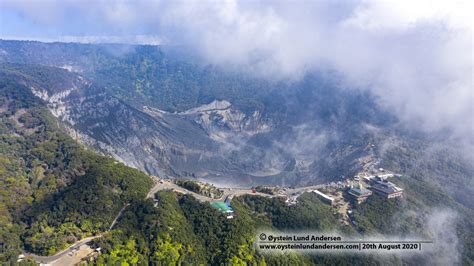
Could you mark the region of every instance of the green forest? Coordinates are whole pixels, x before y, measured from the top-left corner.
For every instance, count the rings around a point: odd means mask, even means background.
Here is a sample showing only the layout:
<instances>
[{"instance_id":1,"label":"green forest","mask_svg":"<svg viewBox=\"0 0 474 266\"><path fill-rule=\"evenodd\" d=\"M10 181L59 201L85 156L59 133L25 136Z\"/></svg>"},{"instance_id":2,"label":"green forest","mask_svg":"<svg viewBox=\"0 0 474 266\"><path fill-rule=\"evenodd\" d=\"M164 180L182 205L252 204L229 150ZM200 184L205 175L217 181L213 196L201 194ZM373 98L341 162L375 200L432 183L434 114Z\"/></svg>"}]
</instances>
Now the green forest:
<instances>
[{"instance_id":1,"label":"green forest","mask_svg":"<svg viewBox=\"0 0 474 266\"><path fill-rule=\"evenodd\" d=\"M248 195L234 198L231 203L235 214L233 219L228 219L207 203L201 203L191 196L175 194L169 191L157 192L154 199L144 199L154 183L150 177L109 157L98 154L72 139L67 133L66 123L61 123L49 112L46 103L33 95L27 83L49 88L49 92L55 92L54 86L73 86L76 75L48 67L22 66L20 72L15 66L1 66L0 71L0 264L16 261L19 254L26 252L41 255L53 255L81 238L104 234L93 241L93 247L101 247L102 253L94 263L100 265L247 265L298 265L311 264L356 265L415 264L424 260L415 258L348 256L310 256L299 254L272 256L259 254L253 245L255 235L260 229L279 230L291 230L338 231L349 235L370 234L409 235L414 233L428 237L425 229L428 218L444 207L456 211L457 217L454 229L460 248L460 264L471 265L474 261L474 218L472 210L452 198L437 186L424 181L436 173L452 173L453 179L459 181L459 188L466 182L466 170L452 158L436 157L432 164L419 166L414 163L423 153L423 147L410 148L420 152L409 152L405 149L387 151L384 158L385 167L407 175L402 177L396 177L393 181L405 189L405 199L387 200L375 195L353 209L354 226L342 226L332 208L322 202L312 193L302 194L295 206L287 206L282 199L261 197ZM181 185L204 195L202 187L191 181L179 181ZM191 103L170 103L170 110L191 107ZM127 205L114 229L108 229L121 209ZM107 84L109 90L114 89L112 84ZM176 93L171 86L168 93ZM145 58L135 59L146 63Z\"/></svg>"},{"instance_id":2,"label":"green forest","mask_svg":"<svg viewBox=\"0 0 474 266\"><path fill-rule=\"evenodd\" d=\"M11 73L0 72L0 242L1 246L0 261L14 261L23 250L40 255L53 254L81 238L94 235L107 229L118 212L125 204L144 199L153 182L149 177L138 170L132 169L112 159L97 154L82 147L69 137L52 116L42 102L31 93L30 89L11 78Z\"/></svg>"},{"instance_id":3,"label":"green forest","mask_svg":"<svg viewBox=\"0 0 474 266\"><path fill-rule=\"evenodd\" d=\"M294 206L287 206L283 200L278 198L270 199L258 196L249 195L236 198L232 201L232 207L235 211L235 218L228 219L208 203L199 202L191 196L178 194L167 191L162 191L155 194L155 206L151 199L134 204L124 212L117 227L102 238L94 240L94 247L101 247L103 252L96 262L100 265L120 264L127 265L262 265L314 265L322 264L353 265L380 264L382 259L360 256L312 256L295 253L276 255L263 255L258 253L253 245L255 235L258 230L270 229L275 230L311 230L315 231L338 230L348 233L356 233L350 228L342 228L328 205L324 204L313 193L306 193L301 196L300 203Z\"/></svg>"}]
</instances>

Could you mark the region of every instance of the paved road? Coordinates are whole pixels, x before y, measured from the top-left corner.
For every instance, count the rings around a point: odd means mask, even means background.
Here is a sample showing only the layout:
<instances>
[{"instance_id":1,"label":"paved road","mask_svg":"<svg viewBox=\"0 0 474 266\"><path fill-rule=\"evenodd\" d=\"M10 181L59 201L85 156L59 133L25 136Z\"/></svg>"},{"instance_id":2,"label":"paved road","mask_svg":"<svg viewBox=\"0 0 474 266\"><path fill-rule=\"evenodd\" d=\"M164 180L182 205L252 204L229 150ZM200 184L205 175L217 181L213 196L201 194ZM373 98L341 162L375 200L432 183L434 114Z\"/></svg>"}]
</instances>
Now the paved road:
<instances>
[{"instance_id":1,"label":"paved road","mask_svg":"<svg viewBox=\"0 0 474 266\"><path fill-rule=\"evenodd\" d=\"M320 185L309 186L305 187L298 187L290 189L291 188L286 189L286 194L290 195L295 194L299 194L305 192L314 190L322 188L326 186L324 184L320 184Z\"/></svg>"},{"instance_id":2,"label":"paved road","mask_svg":"<svg viewBox=\"0 0 474 266\"><path fill-rule=\"evenodd\" d=\"M271 195L269 194L258 192L253 192L253 190L248 188L220 188L223 192L223 196L217 199L215 199L195 193L177 185L172 182L172 180L166 179L161 179L154 177L156 181L155 185L148 194L147 198L153 198L155 193L161 190L172 190L184 194L188 194L192 195L197 199L202 202L223 201L229 197L230 198L236 197L248 194L249 195L256 195L264 197L279 197L290 196L298 194L305 192L323 188L326 185L318 185L303 187L299 187L291 189L288 188L283 190L280 194Z\"/></svg>"},{"instance_id":3,"label":"paved road","mask_svg":"<svg viewBox=\"0 0 474 266\"><path fill-rule=\"evenodd\" d=\"M161 190L172 190L179 193L191 195L200 201L204 202L223 201L229 197L230 198L237 196L246 195L244 194L256 195L266 197L274 197L279 195L271 195L263 193L257 192L253 192L252 189L238 188L221 188L223 191L223 196L216 199L205 196L186 189L175 184L171 180L165 179L161 180L157 179L158 180L154 187L150 191L147 196L147 198L153 198L155 193Z\"/></svg>"},{"instance_id":4,"label":"paved road","mask_svg":"<svg viewBox=\"0 0 474 266\"><path fill-rule=\"evenodd\" d=\"M33 254L28 253L24 253L25 257L31 258L40 263L46 264L50 264L54 265L60 259L64 256L67 256L67 254L75 249L80 249L84 245L88 245L87 243L94 239L102 237L102 234L99 235L85 238L78 241L66 249L55 254L51 256L40 256ZM115 225L123 212L130 204L126 204L119 212L114 219L110 226L108 230L111 230ZM150 191L147 196L147 198L152 197L157 191L163 188L155 185ZM157 182L158 185L160 184ZM178 186L175 187L179 188Z\"/></svg>"},{"instance_id":5,"label":"paved road","mask_svg":"<svg viewBox=\"0 0 474 266\"><path fill-rule=\"evenodd\" d=\"M155 193L161 190L171 190L180 193L185 194L189 194L193 196L200 201L204 202L208 202L216 200L215 199L205 196L196 193L188 190L175 184L170 180L166 179L163 180L157 181L155 185L150 191L147 196L147 198L154 198Z\"/></svg>"},{"instance_id":6,"label":"paved road","mask_svg":"<svg viewBox=\"0 0 474 266\"><path fill-rule=\"evenodd\" d=\"M88 237L81 240L72 245L66 249L57 253L57 254L50 256L40 256L33 254L27 254L29 253L24 254L26 258L27 257L31 258L40 263L47 264L54 264L54 260L55 261L61 258L61 257L74 250L80 248L80 246L87 244L89 242L94 239L102 237L102 235L98 235L96 236Z\"/></svg>"},{"instance_id":7,"label":"paved road","mask_svg":"<svg viewBox=\"0 0 474 266\"><path fill-rule=\"evenodd\" d=\"M253 192L252 189L236 188L221 188L222 191L223 189L223 196L218 200L224 200L229 197L231 199L234 197L236 197L248 194L251 195L256 195L264 197L276 197L280 195L272 195L264 193L258 192Z\"/></svg>"},{"instance_id":8,"label":"paved road","mask_svg":"<svg viewBox=\"0 0 474 266\"><path fill-rule=\"evenodd\" d=\"M85 238L78 241L66 249L55 254L50 256L40 256L33 254L28 253L24 253L25 257L31 258L40 263L46 264L50 264L55 265L55 262L62 258L63 256L67 256L67 253L71 252L76 249L80 249L83 245L89 246L88 243L89 242L94 239L102 237L102 233L98 235ZM111 225L108 230L111 230L118 220L122 214L126 207L127 207L131 204L126 204L119 212L114 219ZM57 264L60 265L60 263Z\"/></svg>"},{"instance_id":9,"label":"paved road","mask_svg":"<svg viewBox=\"0 0 474 266\"><path fill-rule=\"evenodd\" d=\"M172 190L179 193L192 195L201 202L223 201L228 198L232 199L234 197L248 194L251 195L256 195L266 197L274 197L289 196L324 187L324 185L319 185L289 189L283 190L283 194L271 195L259 192L255 192L251 189L243 188L221 188L223 191L223 195L220 199L215 199L195 193L175 184L171 180L165 179L160 179L154 176L155 184L147 195L147 198L153 198L155 193L161 190ZM31 258L40 263L49 264L53 264L64 256L75 249L79 249L84 245L88 245L87 243L94 239L102 237L102 234L99 235L85 238L75 243L68 248L51 256L41 256L25 253L24 256ZM114 219L109 229L110 230L113 228L125 209L130 204L127 204L122 208Z\"/></svg>"}]
</instances>

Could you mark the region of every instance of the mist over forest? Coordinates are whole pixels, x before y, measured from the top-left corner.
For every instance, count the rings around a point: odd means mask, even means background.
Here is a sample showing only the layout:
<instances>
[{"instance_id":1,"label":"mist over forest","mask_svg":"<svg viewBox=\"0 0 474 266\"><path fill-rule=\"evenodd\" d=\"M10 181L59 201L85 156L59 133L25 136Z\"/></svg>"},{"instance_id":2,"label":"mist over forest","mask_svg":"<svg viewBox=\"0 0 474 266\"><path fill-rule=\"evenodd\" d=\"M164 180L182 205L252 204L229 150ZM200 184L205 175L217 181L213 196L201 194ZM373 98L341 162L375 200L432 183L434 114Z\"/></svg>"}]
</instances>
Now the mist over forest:
<instances>
[{"instance_id":1,"label":"mist over forest","mask_svg":"<svg viewBox=\"0 0 474 266\"><path fill-rule=\"evenodd\" d=\"M473 59L471 2L465 1L327 1L132 1L0 1L0 248L0 262L51 262L69 257L74 261L73 246L93 250L82 258L92 264L318 264L469 265L474 262L473 223L474 128ZM295 253L288 257L263 254L256 249L255 237L262 230L336 232L353 237L432 239L434 244L419 254L338 255ZM386 181L402 192L390 198L375 192L379 176L389 176ZM315 187L337 200L329 204L314 191ZM216 202L227 205L231 218L215 206ZM353 189L371 196L354 199Z\"/></svg>"}]
</instances>

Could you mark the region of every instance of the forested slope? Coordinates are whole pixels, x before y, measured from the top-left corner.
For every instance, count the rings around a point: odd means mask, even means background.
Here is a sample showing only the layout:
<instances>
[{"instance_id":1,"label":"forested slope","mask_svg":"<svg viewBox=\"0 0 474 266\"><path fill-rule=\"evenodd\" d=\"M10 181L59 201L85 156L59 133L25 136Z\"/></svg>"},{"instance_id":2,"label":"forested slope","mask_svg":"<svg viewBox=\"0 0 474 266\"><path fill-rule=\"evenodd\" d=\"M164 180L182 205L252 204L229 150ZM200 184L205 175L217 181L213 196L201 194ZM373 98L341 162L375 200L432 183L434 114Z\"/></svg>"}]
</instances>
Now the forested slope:
<instances>
[{"instance_id":1,"label":"forested slope","mask_svg":"<svg viewBox=\"0 0 474 266\"><path fill-rule=\"evenodd\" d=\"M98 258L97 263L112 264L123 263L132 265L136 264L167 265L247 265L316 265L320 264L357 265L377 264L400 261L394 257L384 258L352 255L342 256L325 255L313 256L295 253L264 255L257 252L254 245L255 236L258 231L263 229L320 232L336 230L350 234L356 233L352 228L342 228L330 207L323 203L312 193L303 194L300 199L300 203L295 206L287 206L281 198L270 199L257 196L244 196L236 198L232 201L232 206L235 211L235 218L228 219L207 203L199 202L191 196L176 194L167 190L156 193L156 206L149 200L138 203L127 209L115 229L109 232L102 238L94 240L95 247L102 247L103 254Z\"/></svg>"},{"instance_id":2,"label":"forested slope","mask_svg":"<svg viewBox=\"0 0 474 266\"><path fill-rule=\"evenodd\" d=\"M261 227L285 230L338 230L350 234L410 235L416 233L428 238L448 236L452 249L440 249L434 258L443 257L450 252L456 256L452 262L469 265L474 261L472 194L472 166L460 157L456 146L450 147L439 138L407 133L396 123L396 119L377 105L377 100L367 93L340 88L336 78L323 80L318 74L310 75L297 82L270 82L208 66L197 65L164 52L163 47L133 46L130 51L114 54L125 46L62 44L52 44L0 41L0 48L8 52L0 54L2 65L0 69L0 249L0 262L14 261L22 250L44 255L53 253L83 237L104 232L122 207L130 203L116 227L94 243L104 251L98 262L109 264L125 263L188 264L262 263L289 265L307 263L352 264L358 265L387 263L387 258L350 256L342 257L317 256L265 257L256 253L252 245L255 232ZM144 198L153 182L146 175L84 148L70 138L65 131L65 125L92 139L98 131L101 140L112 139L117 146L127 152L140 151L122 160L129 164L131 160L144 161L143 152L150 152L152 163L168 156L174 160L164 160L160 169L174 161L176 170L182 170L184 161L210 171L215 165L225 172L217 177L248 181L240 172L230 177L233 170L272 168L274 159L286 162L282 174L271 176L267 180L287 186L320 183L351 175L359 158L368 154L368 147L375 147L372 155L381 160L380 166L404 175L393 182L405 189L405 199L388 201L375 196L354 209L355 226L341 227L332 210L310 194L303 195L297 205L290 207L280 200L246 196L233 199L232 206L236 211L236 219L228 220L209 206L190 197L164 192L158 194L156 207ZM238 144L228 157L211 150L207 154L222 156L218 160L210 160L205 165L200 155L207 149L197 149L198 160L190 160L189 149L206 143L204 135L195 134L202 124L176 113L224 98L244 114L261 111L261 124L269 122L274 131L254 135L242 148L242 138L237 135L224 144ZM419 257L412 259L388 258L389 262L415 264L429 260ZM156 112L155 117L142 110L143 104L172 112ZM32 94L32 87L43 88L35 94L49 94L48 105ZM69 102L51 101L51 97L61 97L70 92ZM180 143L166 153L166 143ZM216 124L227 126L222 117L216 116ZM437 229L442 229L443 235L432 234ZM153 143L150 136L157 132Z\"/></svg>"},{"instance_id":3,"label":"forested slope","mask_svg":"<svg viewBox=\"0 0 474 266\"><path fill-rule=\"evenodd\" d=\"M0 77L0 242L4 251L0 254L0 261L15 260L21 249L43 255L52 254L83 237L96 234L106 229L124 204L144 198L152 184L152 180L146 175L117 162L112 159L98 155L91 151L86 150L70 138L63 130L41 100L33 95L30 89L9 73L2 70Z\"/></svg>"}]
</instances>

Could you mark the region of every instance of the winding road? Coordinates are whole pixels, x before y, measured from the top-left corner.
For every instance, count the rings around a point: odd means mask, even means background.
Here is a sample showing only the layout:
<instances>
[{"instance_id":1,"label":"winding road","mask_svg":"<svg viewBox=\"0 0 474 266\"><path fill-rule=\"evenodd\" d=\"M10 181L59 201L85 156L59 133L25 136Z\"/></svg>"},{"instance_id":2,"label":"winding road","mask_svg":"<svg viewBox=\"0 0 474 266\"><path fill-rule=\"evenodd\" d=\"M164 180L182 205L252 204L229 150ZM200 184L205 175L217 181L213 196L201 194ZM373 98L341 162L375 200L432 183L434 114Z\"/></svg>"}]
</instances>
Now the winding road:
<instances>
[{"instance_id":1,"label":"winding road","mask_svg":"<svg viewBox=\"0 0 474 266\"><path fill-rule=\"evenodd\" d=\"M222 201L229 197L232 198L236 196L246 195L244 194L256 195L264 197L275 197L280 195L272 195L259 192L253 192L252 189L244 188L219 188L223 191L223 195L219 198L216 199L205 196L186 189L175 184L169 179L160 179L156 177L152 177L157 181L155 185L150 191L147 196L147 198L153 198L155 193L161 190L171 190L183 194L187 194L191 195L200 201L205 202Z\"/></svg>"},{"instance_id":2,"label":"winding road","mask_svg":"<svg viewBox=\"0 0 474 266\"><path fill-rule=\"evenodd\" d=\"M98 235L96 236L88 237L80 240L72 245L66 249L55 254L56 255L46 256L39 256L34 254L24 253L25 257L30 258L38 262L38 263L55 265L55 261L57 261L64 256L67 256L67 252L68 253L80 248L83 245L87 245L87 243L94 239L102 237L102 235Z\"/></svg>"},{"instance_id":3,"label":"winding road","mask_svg":"<svg viewBox=\"0 0 474 266\"><path fill-rule=\"evenodd\" d=\"M65 265L64 262L60 261L62 259L67 258L68 255L72 257L72 254L69 253L79 250L89 249L91 251L82 255L87 256L92 250L88 244L91 241L104 235L100 234L98 235L84 238L76 242L67 248L53 255L49 256L41 256L29 253L24 253L25 258L30 258L41 264L54 265ZM126 204L119 212L114 219L107 231L111 230L113 228L123 212L130 204ZM76 257L78 258L68 258L69 260L76 259L71 261L77 261L76 263L80 261L83 257Z\"/></svg>"},{"instance_id":4,"label":"winding road","mask_svg":"<svg viewBox=\"0 0 474 266\"><path fill-rule=\"evenodd\" d=\"M319 185L289 189L284 189L282 194L272 195L259 192L255 192L251 189L243 188L220 188L223 192L222 197L215 199L195 193L175 184L169 179L161 179L152 175L155 185L150 190L145 198L154 198L155 193L162 190L171 190L179 193L191 195L202 202L222 201L226 199L241 196L246 194L262 196L263 197L275 197L290 196L316 189L322 188L325 185ZM104 235L100 234L99 235L88 237L80 240L73 244L68 248L50 256L40 256L28 253L24 253L25 258L30 258L42 264L53 265L70 265L80 262L83 257L85 257L93 251L88 244L92 240L102 237ZM119 212L114 219L107 231L111 230L115 225L124 211L130 204L126 204ZM81 254L75 254L75 251L86 250Z\"/></svg>"}]
</instances>

